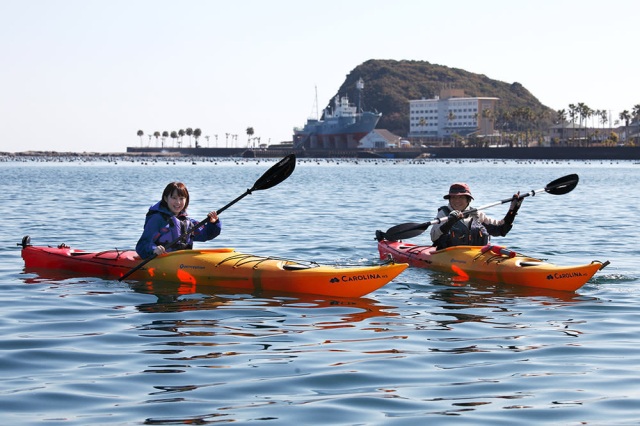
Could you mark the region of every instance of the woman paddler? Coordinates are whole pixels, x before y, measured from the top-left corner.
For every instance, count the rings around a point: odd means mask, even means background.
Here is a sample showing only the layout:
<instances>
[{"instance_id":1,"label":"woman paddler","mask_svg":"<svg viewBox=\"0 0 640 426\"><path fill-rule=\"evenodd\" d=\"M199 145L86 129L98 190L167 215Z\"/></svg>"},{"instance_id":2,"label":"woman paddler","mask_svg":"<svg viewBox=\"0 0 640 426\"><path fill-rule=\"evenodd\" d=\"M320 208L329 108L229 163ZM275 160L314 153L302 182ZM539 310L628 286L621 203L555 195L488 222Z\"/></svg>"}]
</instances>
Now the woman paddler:
<instances>
[{"instance_id":1,"label":"woman paddler","mask_svg":"<svg viewBox=\"0 0 640 426\"><path fill-rule=\"evenodd\" d=\"M143 232L136 246L136 251L141 258L147 258L153 255L157 255L176 250L189 249L193 248L193 241L208 241L218 236L221 232L221 223L215 211L208 213L209 222L197 229L192 230L199 222L188 217L187 210L189 203L189 193L185 185L180 182L171 182L165 187L160 201L150 207L146 215ZM189 233L193 230L191 234L182 241L169 247L170 244L175 242L184 234Z\"/></svg>"}]
</instances>

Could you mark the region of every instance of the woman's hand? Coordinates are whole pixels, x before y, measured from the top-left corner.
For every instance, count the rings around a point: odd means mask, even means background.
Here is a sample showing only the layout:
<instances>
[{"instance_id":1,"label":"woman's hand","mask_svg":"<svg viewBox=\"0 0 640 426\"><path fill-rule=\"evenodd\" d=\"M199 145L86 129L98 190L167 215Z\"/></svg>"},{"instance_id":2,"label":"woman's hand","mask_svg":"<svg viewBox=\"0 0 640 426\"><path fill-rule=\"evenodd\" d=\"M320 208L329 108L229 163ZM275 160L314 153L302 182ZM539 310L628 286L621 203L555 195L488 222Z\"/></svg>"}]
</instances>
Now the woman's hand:
<instances>
[{"instance_id":1,"label":"woman's hand","mask_svg":"<svg viewBox=\"0 0 640 426\"><path fill-rule=\"evenodd\" d=\"M160 255L166 252L165 246L159 245L153 251L155 255Z\"/></svg>"},{"instance_id":2,"label":"woman's hand","mask_svg":"<svg viewBox=\"0 0 640 426\"><path fill-rule=\"evenodd\" d=\"M208 214L208 215L210 223L216 223L218 220L217 212L213 211Z\"/></svg>"}]
</instances>

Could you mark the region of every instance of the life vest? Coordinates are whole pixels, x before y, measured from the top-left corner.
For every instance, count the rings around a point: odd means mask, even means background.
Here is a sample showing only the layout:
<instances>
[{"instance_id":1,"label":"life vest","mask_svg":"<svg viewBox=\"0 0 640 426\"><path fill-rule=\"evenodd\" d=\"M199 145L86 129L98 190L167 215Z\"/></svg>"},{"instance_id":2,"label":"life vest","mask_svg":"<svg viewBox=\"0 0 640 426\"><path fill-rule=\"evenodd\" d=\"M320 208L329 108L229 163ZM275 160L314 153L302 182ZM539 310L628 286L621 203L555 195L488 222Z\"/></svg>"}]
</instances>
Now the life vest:
<instances>
[{"instance_id":1,"label":"life vest","mask_svg":"<svg viewBox=\"0 0 640 426\"><path fill-rule=\"evenodd\" d=\"M193 242L190 236L184 241L177 242L170 247L168 246L178 240L184 234L188 233L192 224L189 218L183 215L177 216L170 215L158 210L154 211L148 211L147 216L159 214L164 218L167 223L165 227L160 229L159 236L153 241L157 245L163 245L168 252L193 248Z\"/></svg>"},{"instance_id":2,"label":"life vest","mask_svg":"<svg viewBox=\"0 0 640 426\"><path fill-rule=\"evenodd\" d=\"M454 223L449 232L440 236L435 243L436 249L442 249L447 247L465 245L483 246L489 243L490 234L484 224L480 222L472 216L471 218L464 218ZM445 213L445 218L452 210L447 206L443 206L438 209Z\"/></svg>"}]
</instances>

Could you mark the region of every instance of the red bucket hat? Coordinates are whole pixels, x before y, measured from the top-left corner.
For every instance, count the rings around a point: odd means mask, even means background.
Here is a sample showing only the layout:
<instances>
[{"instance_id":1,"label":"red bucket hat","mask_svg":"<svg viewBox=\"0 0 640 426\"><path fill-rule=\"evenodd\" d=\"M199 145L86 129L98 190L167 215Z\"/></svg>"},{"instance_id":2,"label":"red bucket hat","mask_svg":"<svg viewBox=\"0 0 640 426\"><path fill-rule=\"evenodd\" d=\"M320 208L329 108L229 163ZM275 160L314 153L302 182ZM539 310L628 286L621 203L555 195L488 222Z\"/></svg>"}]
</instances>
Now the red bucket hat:
<instances>
[{"instance_id":1,"label":"red bucket hat","mask_svg":"<svg viewBox=\"0 0 640 426\"><path fill-rule=\"evenodd\" d=\"M472 195L471 194L469 186L465 183L455 183L450 186L449 193L442 198L447 199L448 199L453 195L465 195L471 198L472 199L474 199Z\"/></svg>"}]
</instances>

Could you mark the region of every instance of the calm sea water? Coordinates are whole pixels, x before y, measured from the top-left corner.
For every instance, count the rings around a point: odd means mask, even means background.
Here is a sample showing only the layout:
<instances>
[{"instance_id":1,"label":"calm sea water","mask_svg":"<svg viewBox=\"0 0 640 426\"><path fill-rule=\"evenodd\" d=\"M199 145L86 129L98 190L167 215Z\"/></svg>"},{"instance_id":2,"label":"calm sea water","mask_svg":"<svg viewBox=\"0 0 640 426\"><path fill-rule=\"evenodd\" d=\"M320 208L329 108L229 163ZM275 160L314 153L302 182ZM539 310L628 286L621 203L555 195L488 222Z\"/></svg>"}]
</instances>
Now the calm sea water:
<instances>
[{"instance_id":1,"label":"calm sea water","mask_svg":"<svg viewBox=\"0 0 640 426\"><path fill-rule=\"evenodd\" d=\"M0 412L4 424L134 425L241 423L282 424L492 424L640 424L640 261L636 221L640 207L640 165L622 161L352 161L300 160L292 177L275 187L249 195L222 214L223 235L199 247L233 247L243 252L333 263L368 263L378 260L374 232L400 223L431 220L451 182L470 182L478 206L508 198L516 191L538 190L557 177L576 172L581 180L574 192L560 196L543 193L526 199L511 234L495 241L521 252L565 265L608 259L612 263L576 293L537 291L473 282L454 284L446 275L411 268L383 288L360 299L335 300L311 296L217 293L176 296L161 287L152 295L131 284L93 278L48 278L24 272L18 244L25 234L37 245L66 245L89 250L135 247L147 207L157 200L168 181L183 180L191 190L191 215L199 220L243 193L277 160L118 161L5 161L0 163L6 211L0 246L0 332ZM506 206L495 206L486 212L500 218ZM411 241L427 243L427 233Z\"/></svg>"}]
</instances>

